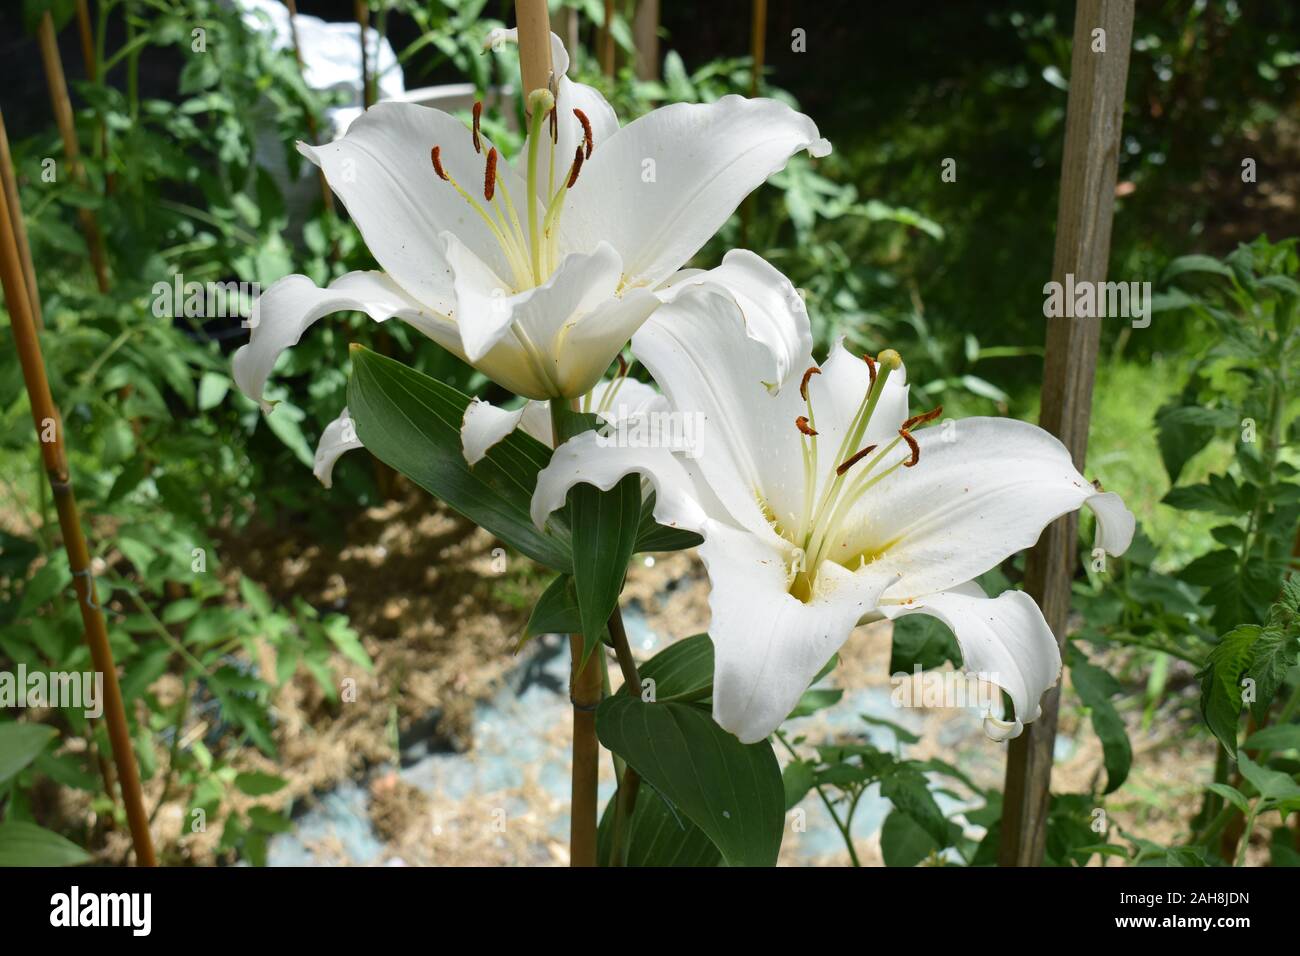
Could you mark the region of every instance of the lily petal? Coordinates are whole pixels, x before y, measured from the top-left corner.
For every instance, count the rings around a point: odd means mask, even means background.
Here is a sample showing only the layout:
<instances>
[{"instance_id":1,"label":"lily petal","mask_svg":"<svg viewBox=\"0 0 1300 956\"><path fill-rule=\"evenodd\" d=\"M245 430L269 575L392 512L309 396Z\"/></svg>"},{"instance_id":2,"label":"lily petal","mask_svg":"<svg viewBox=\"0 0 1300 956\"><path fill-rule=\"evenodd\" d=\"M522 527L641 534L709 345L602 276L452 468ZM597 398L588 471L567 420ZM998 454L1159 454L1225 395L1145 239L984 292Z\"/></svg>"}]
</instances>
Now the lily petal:
<instances>
[{"instance_id":1,"label":"lily petal","mask_svg":"<svg viewBox=\"0 0 1300 956\"><path fill-rule=\"evenodd\" d=\"M724 223L746 195L785 165L792 155L805 148L813 156L827 155L831 148L810 118L773 99L748 99L730 94L710 104L675 104L659 108L624 126L594 150L569 198L560 225L564 249L590 249L598 240L608 239L622 255L628 285L657 285L689 260Z\"/></svg>"},{"instance_id":2,"label":"lily petal","mask_svg":"<svg viewBox=\"0 0 1300 956\"><path fill-rule=\"evenodd\" d=\"M725 255L721 265L711 270L681 270L655 291L664 302L670 302L686 289L702 284L708 284L731 296L743 314L745 334L766 346L771 354L772 371L764 384L774 392L793 374L802 374L811 354L812 338L806 307L801 296L789 279L755 253L745 250L732 250Z\"/></svg>"},{"instance_id":3,"label":"lily petal","mask_svg":"<svg viewBox=\"0 0 1300 956\"><path fill-rule=\"evenodd\" d=\"M711 520L701 531L705 539L699 553L709 572L711 618L709 632L715 649L714 720L745 743L760 741L777 728L795 706L818 672L846 641L860 619L875 609L878 597L893 578L870 566L854 573L836 566L821 572L818 594L806 604L788 594L787 563L782 552L751 535Z\"/></svg>"},{"instance_id":4,"label":"lily petal","mask_svg":"<svg viewBox=\"0 0 1300 956\"><path fill-rule=\"evenodd\" d=\"M343 138L320 147L299 143L299 151L322 169L331 188L339 196L378 263L410 295L433 310L451 315L455 304L450 273L444 260L440 232L452 231L496 272L509 275L508 261L487 224L451 186L436 175L429 160L432 146L440 146L442 165L468 193L481 199L485 160L473 148L470 130L458 119L439 110L403 102L382 102L370 108L351 125ZM498 170L512 196L523 197L526 191L512 169L501 163Z\"/></svg>"},{"instance_id":5,"label":"lily petal","mask_svg":"<svg viewBox=\"0 0 1300 956\"><path fill-rule=\"evenodd\" d=\"M649 370L676 411L701 416L697 431L700 454L697 465L736 523L763 537L776 537L755 493L780 488L795 488L802 497L803 462L795 420L804 410L797 388L786 388L773 396L764 385L772 377L773 359L767 345L746 334L746 323L733 298L706 284L693 286L660 307L633 337L632 352Z\"/></svg>"},{"instance_id":6,"label":"lily petal","mask_svg":"<svg viewBox=\"0 0 1300 956\"><path fill-rule=\"evenodd\" d=\"M990 712L985 715L985 732L995 741L1018 737L1024 725L1041 715L1040 697L1059 681L1062 660L1057 642L1034 599L1022 591L1008 590L992 600L972 581L949 591L928 595L908 604L884 604L880 610L891 620L917 612L938 618L952 630L963 654L963 670L1004 689L1014 702L1015 716L1009 721Z\"/></svg>"},{"instance_id":7,"label":"lily petal","mask_svg":"<svg viewBox=\"0 0 1300 956\"><path fill-rule=\"evenodd\" d=\"M266 412L272 406L262 398L265 384L281 354L297 343L308 328L323 316L343 310L363 311L378 323L393 317L400 318L453 352L459 352L459 341L454 324L444 317L427 310L384 273L358 271L341 276L323 290L304 275L290 275L276 282L255 300L256 320L248 343L238 349L232 359L234 381L244 394L258 402Z\"/></svg>"},{"instance_id":8,"label":"lily petal","mask_svg":"<svg viewBox=\"0 0 1300 956\"><path fill-rule=\"evenodd\" d=\"M364 447L356 434L356 429L346 406L339 416L328 424L323 431L315 453L314 474L321 483L327 489L332 487L332 471L337 460L347 451Z\"/></svg>"},{"instance_id":9,"label":"lily petal","mask_svg":"<svg viewBox=\"0 0 1300 956\"><path fill-rule=\"evenodd\" d=\"M667 448L638 446L612 446L605 437L595 431L587 431L572 438L556 449L549 464L539 472L531 506L531 516L537 527L542 529L551 513L564 507L569 490L577 484L586 483L607 491L626 475L638 473L652 485L656 493L654 516L657 522L668 527L699 531L709 517L706 508L712 504L708 491L682 460Z\"/></svg>"},{"instance_id":10,"label":"lily petal","mask_svg":"<svg viewBox=\"0 0 1300 956\"><path fill-rule=\"evenodd\" d=\"M1098 540L1117 554L1128 548L1135 521L1117 496L1100 494L1074 467L1067 449L1054 437L1035 425L1008 419L973 417L924 429L916 435L921 457L915 468L900 468L861 498L846 524L846 533L832 557L851 566L861 557L890 564L902 576L886 596L902 600L943 591L988 571L1009 556L1032 546L1047 523L1084 505L1094 508L1100 528Z\"/></svg>"}]
</instances>

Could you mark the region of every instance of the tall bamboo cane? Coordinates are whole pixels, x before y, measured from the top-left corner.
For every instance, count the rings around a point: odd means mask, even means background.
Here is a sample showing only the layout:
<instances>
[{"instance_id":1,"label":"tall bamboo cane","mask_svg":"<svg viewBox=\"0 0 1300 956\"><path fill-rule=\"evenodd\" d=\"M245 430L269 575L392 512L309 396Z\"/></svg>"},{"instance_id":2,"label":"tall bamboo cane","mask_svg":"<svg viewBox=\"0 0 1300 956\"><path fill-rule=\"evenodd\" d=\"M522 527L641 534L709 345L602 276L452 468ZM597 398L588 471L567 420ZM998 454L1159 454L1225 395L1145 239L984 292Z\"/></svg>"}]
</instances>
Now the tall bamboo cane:
<instances>
[{"instance_id":1,"label":"tall bamboo cane","mask_svg":"<svg viewBox=\"0 0 1300 956\"><path fill-rule=\"evenodd\" d=\"M10 224L14 233L30 307L35 325L39 329L44 327L39 291L36 280L26 229L21 215L13 211L21 211L16 177L2 112L0 110L0 178L11 215L16 215Z\"/></svg>"},{"instance_id":2,"label":"tall bamboo cane","mask_svg":"<svg viewBox=\"0 0 1300 956\"><path fill-rule=\"evenodd\" d=\"M0 189L0 280L11 319L15 344L23 373L46 472L54 498L88 644L96 671L104 675L104 713L138 864L144 866L156 866L135 758L129 734L117 673L90 566L90 558L70 480L60 418L52 398L24 280L19 252L12 223L20 220L22 210L10 209L4 190ZM53 441L44 440L51 424Z\"/></svg>"},{"instance_id":3,"label":"tall bamboo cane","mask_svg":"<svg viewBox=\"0 0 1300 956\"><path fill-rule=\"evenodd\" d=\"M82 165L72 109L52 16L47 11L41 19L38 31L38 38L52 106L63 143L65 157L74 181L81 185L85 183L85 172ZM82 206L77 211L99 290L105 294L109 288L107 262L101 233L93 210Z\"/></svg>"}]
</instances>

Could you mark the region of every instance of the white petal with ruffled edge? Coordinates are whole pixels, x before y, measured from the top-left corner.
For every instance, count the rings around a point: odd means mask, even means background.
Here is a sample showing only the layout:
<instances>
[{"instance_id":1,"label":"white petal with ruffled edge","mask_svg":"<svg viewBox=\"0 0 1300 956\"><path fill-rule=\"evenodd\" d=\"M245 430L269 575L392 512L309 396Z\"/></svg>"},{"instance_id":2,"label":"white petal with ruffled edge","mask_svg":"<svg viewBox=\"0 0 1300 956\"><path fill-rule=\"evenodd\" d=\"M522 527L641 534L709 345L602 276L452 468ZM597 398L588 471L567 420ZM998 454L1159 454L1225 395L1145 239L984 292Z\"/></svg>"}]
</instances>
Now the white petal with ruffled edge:
<instances>
[{"instance_id":1,"label":"white petal with ruffled edge","mask_svg":"<svg viewBox=\"0 0 1300 956\"><path fill-rule=\"evenodd\" d=\"M364 447L357 436L354 424L346 406L339 416L328 424L323 431L315 453L313 473L325 488L332 488L332 471L339 457L350 450Z\"/></svg>"},{"instance_id":2,"label":"white petal with ruffled edge","mask_svg":"<svg viewBox=\"0 0 1300 956\"><path fill-rule=\"evenodd\" d=\"M731 250L724 257L721 265L711 270L683 270L675 274L655 291L662 301L670 302L688 288L703 284L714 286L734 299L743 316L745 334L766 346L771 354L772 371L764 383L773 392L793 374L801 374L811 361L812 337L803 297L785 276L759 256L747 250Z\"/></svg>"},{"instance_id":3,"label":"white petal with ruffled edge","mask_svg":"<svg viewBox=\"0 0 1300 956\"><path fill-rule=\"evenodd\" d=\"M1003 740L1019 736L1024 724L1033 721L1041 714L1040 697L1060 679L1061 659L1058 643L1034 600L1025 592L1010 590L990 600L975 582L967 582L948 591L932 594L907 604L884 604L880 610L891 620L917 612L938 618L952 630L962 651L964 671L1005 690L1012 700L1016 714L1009 720L998 716L996 704L984 717L986 734L995 740Z\"/></svg>"},{"instance_id":4,"label":"white petal with ruffled edge","mask_svg":"<svg viewBox=\"0 0 1300 956\"><path fill-rule=\"evenodd\" d=\"M622 256L628 286L657 285L689 260L724 223L744 198L802 149L821 157L831 150L810 118L773 99L748 99L730 94L710 104L675 104L659 108L623 127L595 148L568 199L560 225L561 247L566 250L590 249L598 240L610 241Z\"/></svg>"},{"instance_id":5,"label":"white petal with ruffled edge","mask_svg":"<svg viewBox=\"0 0 1300 956\"><path fill-rule=\"evenodd\" d=\"M343 310L361 310L379 323L396 316L454 352L459 352L459 340L454 324L443 317L427 310L386 275L379 272L351 272L335 280L323 290L304 275L292 275L276 281L255 301L256 319L249 342L236 351L232 359L233 379L242 392L259 403L266 412L272 407L262 398L265 384L281 354L297 343L308 328L322 317Z\"/></svg>"}]
</instances>

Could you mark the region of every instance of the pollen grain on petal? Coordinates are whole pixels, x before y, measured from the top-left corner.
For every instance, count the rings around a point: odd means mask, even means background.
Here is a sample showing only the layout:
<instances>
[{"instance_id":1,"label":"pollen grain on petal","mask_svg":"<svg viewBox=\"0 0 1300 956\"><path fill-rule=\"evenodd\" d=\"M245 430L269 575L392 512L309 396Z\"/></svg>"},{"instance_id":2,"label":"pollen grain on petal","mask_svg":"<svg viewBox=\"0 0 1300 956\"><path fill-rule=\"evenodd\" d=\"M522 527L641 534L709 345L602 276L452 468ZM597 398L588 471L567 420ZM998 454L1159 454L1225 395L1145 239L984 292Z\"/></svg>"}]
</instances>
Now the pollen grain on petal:
<instances>
[{"instance_id":1,"label":"pollen grain on petal","mask_svg":"<svg viewBox=\"0 0 1300 956\"><path fill-rule=\"evenodd\" d=\"M811 437L817 436L818 432L809 425L809 419L805 416L798 416L795 421L796 426L802 434Z\"/></svg>"},{"instance_id":2,"label":"pollen grain on petal","mask_svg":"<svg viewBox=\"0 0 1300 956\"><path fill-rule=\"evenodd\" d=\"M449 181L450 177L442 166L440 154L440 146L432 146L430 155L432 164L435 172L442 180Z\"/></svg>"},{"instance_id":3,"label":"pollen grain on petal","mask_svg":"<svg viewBox=\"0 0 1300 956\"><path fill-rule=\"evenodd\" d=\"M484 191L485 197L489 202L493 199L497 174L497 167L498 153L494 146L489 151L486 162Z\"/></svg>"},{"instance_id":4,"label":"pollen grain on petal","mask_svg":"<svg viewBox=\"0 0 1300 956\"><path fill-rule=\"evenodd\" d=\"M817 374L821 374L821 369L816 366L811 366L804 372L800 385L799 390L801 398L806 402L808 401L808 385L812 375Z\"/></svg>"},{"instance_id":5,"label":"pollen grain on petal","mask_svg":"<svg viewBox=\"0 0 1300 956\"><path fill-rule=\"evenodd\" d=\"M920 450L919 445L913 436L905 429L900 429L898 434L908 445L911 451L909 459L903 463L905 467L913 467L919 462L920 456Z\"/></svg>"},{"instance_id":6,"label":"pollen grain on petal","mask_svg":"<svg viewBox=\"0 0 1300 956\"><path fill-rule=\"evenodd\" d=\"M902 427L905 430L909 430L917 426L931 422L940 416L943 411L943 406L939 405L930 411L910 418L905 421Z\"/></svg>"},{"instance_id":7,"label":"pollen grain on petal","mask_svg":"<svg viewBox=\"0 0 1300 956\"><path fill-rule=\"evenodd\" d=\"M594 140L592 126L586 114L580 109L574 107L573 112L581 124L583 131L585 151L585 157L590 159L594 146Z\"/></svg>"},{"instance_id":8,"label":"pollen grain on petal","mask_svg":"<svg viewBox=\"0 0 1300 956\"><path fill-rule=\"evenodd\" d=\"M836 472L837 476L841 476L847 472L853 465L872 452L876 450L877 445L870 445L860 450L836 467Z\"/></svg>"},{"instance_id":9,"label":"pollen grain on petal","mask_svg":"<svg viewBox=\"0 0 1300 956\"><path fill-rule=\"evenodd\" d=\"M472 133L473 143L476 153L482 153L480 133L480 127L483 105L481 101L475 101L473 108L473 124Z\"/></svg>"}]
</instances>

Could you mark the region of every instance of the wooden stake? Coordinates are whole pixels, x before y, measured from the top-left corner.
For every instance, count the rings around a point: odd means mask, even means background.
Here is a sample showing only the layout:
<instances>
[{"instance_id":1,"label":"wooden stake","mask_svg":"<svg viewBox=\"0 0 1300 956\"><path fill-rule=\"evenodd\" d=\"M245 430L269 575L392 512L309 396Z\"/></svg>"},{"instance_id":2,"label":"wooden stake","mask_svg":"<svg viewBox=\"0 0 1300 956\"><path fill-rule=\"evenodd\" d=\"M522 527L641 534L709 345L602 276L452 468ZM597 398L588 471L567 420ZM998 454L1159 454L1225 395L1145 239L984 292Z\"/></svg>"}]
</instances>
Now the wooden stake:
<instances>
[{"instance_id":1,"label":"wooden stake","mask_svg":"<svg viewBox=\"0 0 1300 956\"><path fill-rule=\"evenodd\" d=\"M367 0L355 0L354 6L356 18L359 26L361 61L362 101L363 109L368 109L373 103L369 63L366 39L369 22L369 8Z\"/></svg>"},{"instance_id":2,"label":"wooden stake","mask_svg":"<svg viewBox=\"0 0 1300 956\"><path fill-rule=\"evenodd\" d=\"M76 0L76 16L84 68L88 80L93 81L97 80L96 59L94 37L87 0Z\"/></svg>"},{"instance_id":3,"label":"wooden stake","mask_svg":"<svg viewBox=\"0 0 1300 956\"><path fill-rule=\"evenodd\" d=\"M660 6L659 0L638 0L634 16L633 29L636 51L635 71L638 78L643 81L658 81L660 76L659 38Z\"/></svg>"},{"instance_id":4,"label":"wooden stake","mask_svg":"<svg viewBox=\"0 0 1300 956\"><path fill-rule=\"evenodd\" d=\"M65 158L74 181L84 186L87 178L81 163L74 118L52 17L47 11L40 20L38 39L53 110L63 143ZM79 206L77 213L89 252L97 284L101 294L109 290L107 262L100 230L93 210Z\"/></svg>"},{"instance_id":5,"label":"wooden stake","mask_svg":"<svg viewBox=\"0 0 1300 956\"><path fill-rule=\"evenodd\" d=\"M552 75L549 13L546 0L516 0L516 14L522 85L521 96L526 105L528 96L533 90L550 88Z\"/></svg>"},{"instance_id":6,"label":"wooden stake","mask_svg":"<svg viewBox=\"0 0 1300 956\"><path fill-rule=\"evenodd\" d=\"M612 27L615 13L615 7L614 0L604 0L604 20L600 36L600 50L599 55L602 73L607 77L613 77L615 72L616 51Z\"/></svg>"},{"instance_id":7,"label":"wooden stake","mask_svg":"<svg viewBox=\"0 0 1300 956\"><path fill-rule=\"evenodd\" d=\"M1053 273L1053 279L1063 282L1067 272L1078 281L1106 281L1122 120L1135 0L1078 0L1076 13ZM999 855L1000 866L1032 866L1041 864L1045 846L1051 772L1060 696L1060 683L1043 695L1041 716L1011 743L1008 754ZM1048 318L1040 424L1066 444L1079 471L1084 469L1100 328L1100 318ZM1077 544L1078 516L1073 514L1049 524L1027 560L1025 589L1037 600L1052 631L1064 650ZM1093 51L1095 29L1104 30L1105 53Z\"/></svg>"},{"instance_id":8,"label":"wooden stake","mask_svg":"<svg viewBox=\"0 0 1300 956\"><path fill-rule=\"evenodd\" d=\"M25 224L21 214L21 206L16 177L2 112L0 110L0 177L8 208L18 213L9 224L13 231L20 260L29 307L36 327L40 329L44 328L42 309Z\"/></svg>"},{"instance_id":9,"label":"wooden stake","mask_svg":"<svg viewBox=\"0 0 1300 956\"><path fill-rule=\"evenodd\" d=\"M69 476L60 415L53 402L26 290L12 222L21 217L21 210L10 209L4 190L0 190L0 282L11 318L14 339L27 390L43 461L55 502L84 628L95 670L104 676L104 713L138 864L144 866L156 865L135 757L130 739L118 677L92 573L89 554ZM52 427L53 441L43 440Z\"/></svg>"},{"instance_id":10,"label":"wooden stake","mask_svg":"<svg viewBox=\"0 0 1300 956\"><path fill-rule=\"evenodd\" d=\"M765 61L765 46L767 23L767 0L753 0L752 7L751 40L751 54L752 60L750 97L757 97Z\"/></svg>"}]
</instances>

